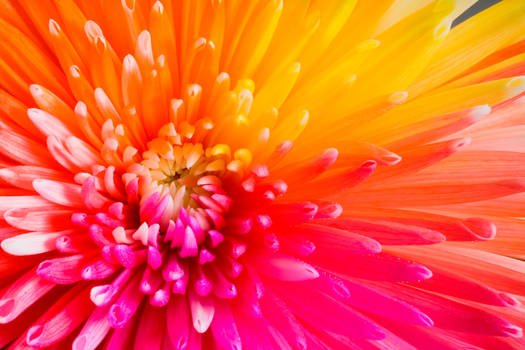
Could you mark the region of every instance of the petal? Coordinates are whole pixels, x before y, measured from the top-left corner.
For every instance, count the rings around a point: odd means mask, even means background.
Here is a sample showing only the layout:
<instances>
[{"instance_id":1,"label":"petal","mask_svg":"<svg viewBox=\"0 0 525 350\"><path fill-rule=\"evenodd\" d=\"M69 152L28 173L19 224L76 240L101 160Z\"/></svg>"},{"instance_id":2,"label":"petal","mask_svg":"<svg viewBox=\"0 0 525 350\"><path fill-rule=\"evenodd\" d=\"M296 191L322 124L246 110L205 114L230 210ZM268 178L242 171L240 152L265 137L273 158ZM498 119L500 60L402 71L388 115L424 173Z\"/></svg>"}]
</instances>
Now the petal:
<instances>
[{"instance_id":1,"label":"petal","mask_svg":"<svg viewBox=\"0 0 525 350\"><path fill-rule=\"evenodd\" d=\"M268 253L260 253L250 257L250 260L256 270L262 274L274 278L285 281L300 281L314 279L319 276L318 272L313 267L302 261L285 255Z\"/></svg>"},{"instance_id":2,"label":"petal","mask_svg":"<svg viewBox=\"0 0 525 350\"><path fill-rule=\"evenodd\" d=\"M140 274L136 273L135 275L128 283L115 303L110 308L108 312L108 318L110 325L114 328L123 328L130 320L136 312L144 296L139 290L138 285L140 278Z\"/></svg>"},{"instance_id":3,"label":"petal","mask_svg":"<svg viewBox=\"0 0 525 350\"><path fill-rule=\"evenodd\" d=\"M53 288L56 285L41 278L35 273L37 269L32 269L20 277L2 294L0 301L0 323L4 324L10 322L19 316L23 312Z\"/></svg>"},{"instance_id":4,"label":"petal","mask_svg":"<svg viewBox=\"0 0 525 350\"><path fill-rule=\"evenodd\" d=\"M213 297L209 296L201 296L195 293L190 289L189 297L189 301L193 322L193 326L196 331L201 334L205 332L210 326L214 317L215 311L214 301Z\"/></svg>"},{"instance_id":5,"label":"petal","mask_svg":"<svg viewBox=\"0 0 525 350\"><path fill-rule=\"evenodd\" d=\"M0 214L5 216L5 213L11 209L20 208L47 208L51 210L57 208L53 204L39 196L35 195L36 196L0 196Z\"/></svg>"},{"instance_id":6,"label":"petal","mask_svg":"<svg viewBox=\"0 0 525 350\"><path fill-rule=\"evenodd\" d=\"M135 340L134 349L139 350L143 349L160 350L162 347L162 343L164 335L166 320L166 310L162 308L146 305L143 310L139 321L140 325L140 331L137 332L137 336Z\"/></svg>"},{"instance_id":7,"label":"petal","mask_svg":"<svg viewBox=\"0 0 525 350\"><path fill-rule=\"evenodd\" d=\"M173 296L170 301L167 308L167 332L171 341L171 342L176 350L181 350L188 346L190 330L190 313L187 302L187 298L182 296Z\"/></svg>"},{"instance_id":8,"label":"petal","mask_svg":"<svg viewBox=\"0 0 525 350\"><path fill-rule=\"evenodd\" d=\"M48 232L44 233L40 232L30 232L32 233L22 234L6 239L1 242L1 246L4 251L10 254L19 256L40 254L51 251L55 249L55 240L63 234L63 232Z\"/></svg>"},{"instance_id":9,"label":"petal","mask_svg":"<svg viewBox=\"0 0 525 350\"><path fill-rule=\"evenodd\" d=\"M314 326L327 331L355 338L360 338L378 340L385 337L384 332L375 324L353 309L319 291L301 288L297 288L291 289L280 282L271 284L285 302L286 301L292 311L299 317ZM316 301L315 305L311 304L312 299Z\"/></svg>"},{"instance_id":10,"label":"petal","mask_svg":"<svg viewBox=\"0 0 525 350\"><path fill-rule=\"evenodd\" d=\"M74 184L49 180L37 179L33 181L33 188L44 198L54 203L70 207L83 208L84 206L81 195L81 186Z\"/></svg>"},{"instance_id":11,"label":"petal","mask_svg":"<svg viewBox=\"0 0 525 350\"><path fill-rule=\"evenodd\" d=\"M28 345L41 348L48 347L57 343L64 339L80 325L86 319L93 309L93 305L88 302L88 297L89 289L78 290L79 288L73 289L57 303L63 302L67 296L69 300L56 313L52 313L53 308L28 329L26 339ZM58 303L53 306L57 307Z\"/></svg>"},{"instance_id":12,"label":"petal","mask_svg":"<svg viewBox=\"0 0 525 350\"><path fill-rule=\"evenodd\" d=\"M317 254L330 255L334 258L347 256L349 254L373 254L381 252L381 245L376 241L366 236L354 233L350 231L328 226L307 223L287 230L292 237L296 235L303 238L308 239L313 241L316 247Z\"/></svg>"},{"instance_id":13,"label":"petal","mask_svg":"<svg viewBox=\"0 0 525 350\"><path fill-rule=\"evenodd\" d=\"M108 307L99 307L94 310L89 317L81 330L74 340L72 346L72 350L94 350L104 339L111 329L110 325L107 318Z\"/></svg>"},{"instance_id":14,"label":"petal","mask_svg":"<svg viewBox=\"0 0 525 350\"><path fill-rule=\"evenodd\" d=\"M32 165L52 168L56 163L52 157L50 157L48 150L39 143L25 136L21 135L9 130L0 130L0 152L10 158L24 165Z\"/></svg>"},{"instance_id":15,"label":"petal","mask_svg":"<svg viewBox=\"0 0 525 350\"><path fill-rule=\"evenodd\" d=\"M221 345L226 350L241 350L242 348L241 339L237 329L236 324L229 306L225 301L219 301L215 303L215 313L211 328L212 333L217 343Z\"/></svg>"},{"instance_id":16,"label":"petal","mask_svg":"<svg viewBox=\"0 0 525 350\"><path fill-rule=\"evenodd\" d=\"M66 229L71 227L70 223L70 219L72 212L67 210L37 210L27 209L13 209L9 210L4 214L4 218L11 226L30 231L56 232L58 230Z\"/></svg>"},{"instance_id":17,"label":"petal","mask_svg":"<svg viewBox=\"0 0 525 350\"><path fill-rule=\"evenodd\" d=\"M60 181L64 181L68 176L54 169L34 166L14 166L0 169L0 178L14 186L25 189L33 190L33 181L37 179L43 179Z\"/></svg>"},{"instance_id":18,"label":"petal","mask_svg":"<svg viewBox=\"0 0 525 350\"><path fill-rule=\"evenodd\" d=\"M377 280L398 282L401 281L407 282L412 281L418 281L430 278L432 274L431 270L422 265L384 253L369 255L353 255L344 260L340 259L330 259L327 255L321 258L317 257L313 254L305 259L328 270L343 275L371 280Z\"/></svg>"}]
</instances>

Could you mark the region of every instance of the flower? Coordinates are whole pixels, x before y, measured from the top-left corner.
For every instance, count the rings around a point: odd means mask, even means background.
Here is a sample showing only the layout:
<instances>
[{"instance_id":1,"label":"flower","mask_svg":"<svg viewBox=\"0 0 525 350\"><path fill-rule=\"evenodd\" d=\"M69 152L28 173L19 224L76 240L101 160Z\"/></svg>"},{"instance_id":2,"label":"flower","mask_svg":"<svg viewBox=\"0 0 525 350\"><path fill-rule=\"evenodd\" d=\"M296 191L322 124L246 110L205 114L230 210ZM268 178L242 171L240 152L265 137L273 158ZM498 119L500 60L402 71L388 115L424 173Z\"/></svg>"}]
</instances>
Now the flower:
<instances>
[{"instance_id":1,"label":"flower","mask_svg":"<svg viewBox=\"0 0 525 350\"><path fill-rule=\"evenodd\" d=\"M108 349L464 349L523 348L525 272L523 231L524 183L525 67L524 51L525 3L520 0L506 0L451 29L451 22L475 1L407 1L295 0L241 1L230 0L162 1L7 0L0 3L0 180L1 244L0 345L15 349L39 348Z\"/></svg>"}]
</instances>

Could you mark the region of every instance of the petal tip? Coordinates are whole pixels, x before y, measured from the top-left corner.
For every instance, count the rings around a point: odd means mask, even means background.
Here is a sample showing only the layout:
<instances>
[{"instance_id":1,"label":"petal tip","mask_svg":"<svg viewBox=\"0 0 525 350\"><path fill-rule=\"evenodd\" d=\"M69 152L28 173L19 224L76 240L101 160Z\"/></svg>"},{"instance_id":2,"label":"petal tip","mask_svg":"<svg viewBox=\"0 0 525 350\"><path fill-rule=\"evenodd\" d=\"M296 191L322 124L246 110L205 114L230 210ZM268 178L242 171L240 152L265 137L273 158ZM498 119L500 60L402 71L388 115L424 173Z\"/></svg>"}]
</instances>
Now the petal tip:
<instances>
[{"instance_id":1,"label":"petal tip","mask_svg":"<svg viewBox=\"0 0 525 350\"><path fill-rule=\"evenodd\" d=\"M0 324L4 324L10 322L12 319L11 314L15 306L15 299L11 298L6 298L8 299L4 299L0 300Z\"/></svg>"},{"instance_id":2,"label":"petal tip","mask_svg":"<svg viewBox=\"0 0 525 350\"><path fill-rule=\"evenodd\" d=\"M39 325L35 325L30 328L27 332L26 340L27 344L31 346L35 346L39 344L39 341L43 334L43 326Z\"/></svg>"},{"instance_id":3,"label":"petal tip","mask_svg":"<svg viewBox=\"0 0 525 350\"><path fill-rule=\"evenodd\" d=\"M72 350L84 350L86 345L87 339L86 341L86 336L82 335L82 336L77 337L74 341L72 345Z\"/></svg>"},{"instance_id":4,"label":"petal tip","mask_svg":"<svg viewBox=\"0 0 525 350\"><path fill-rule=\"evenodd\" d=\"M498 294L501 300L506 306L513 307L517 307L521 306L521 305L520 301L508 294L503 292Z\"/></svg>"},{"instance_id":5,"label":"petal tip","mask_svg":"<svg viewBox=\"0 0 525 350\"><path fill-rule=\"evenodd\" d=\"M502 327L502 331L505 336L508 336L516 338L520 338L523 336L523 332L522 328L512 324L505 325L507 326Z\"/></svg>"}]
</instances>

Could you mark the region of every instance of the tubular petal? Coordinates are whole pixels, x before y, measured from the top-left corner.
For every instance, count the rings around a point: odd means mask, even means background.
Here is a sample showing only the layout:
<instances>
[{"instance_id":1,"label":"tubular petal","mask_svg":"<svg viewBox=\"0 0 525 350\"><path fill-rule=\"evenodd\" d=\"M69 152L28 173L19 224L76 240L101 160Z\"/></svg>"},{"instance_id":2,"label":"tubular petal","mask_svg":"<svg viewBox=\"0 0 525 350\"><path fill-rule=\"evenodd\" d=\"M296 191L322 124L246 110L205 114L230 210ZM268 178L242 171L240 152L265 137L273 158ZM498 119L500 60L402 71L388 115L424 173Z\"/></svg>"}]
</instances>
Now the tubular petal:
<instances>
[{"instance_id":1,"label":"tubular petal","mask_svg":"<svg viewBox=\"0 0 525 350\"><path fill-rule=\"evenodd\" d=\"M4 324L10 322L16 318L24 311L48 292L56 285L43 279L42 279L34 273L36 269L32 269L19 278L2 294L0 301L0 323Z\"/></svg>"},{"instance_id":2,"label":"tubular petal","mask_svg":"<svg viewBox=\"0 0 525 350\"><path fill-rule=\"evenodd\" d=\"M80 208L84 205L82 201L81 192L81 187L77 185L54 181L41 179L35 179L32 184L34 189L44 198L54 203L70 207L75 207Z\"/></svg>"},{"instance_id":3,"label":"tubular petal","mask_svg":"<svg viewBox=\"0 0 525 350\"><path fill-rule=\"evenodd\" d=\"M110 306L108 313L108 318L110 325L114 328L122 328L134 315L144 296L139 291L137 284L139 280L140 274L137 273L128 283L115 303Z\"/></svg>"},{"instance_id":4,"label":"tubular petal","mask_svg":"<svg viewBox=\"0 0 525 350\"><path fill-rule=\"evenodd\" d=\"M215 303L215 311L214 320L211 325L211 330L217 342L224 348L230 350L241 350L242 348L241 339L237 330L236 324L229 307L225 301Z\"/></svg>"},{"instance_id":5,"label":"tubular petal","mask_svg":"<svg viewBox=\"0 0 525 350\"><path fill-rule=\"evenodd\" d=\"M45 253L55 249L55 242L56 238L62 235L62 232L47 233L31 232L33 233L22 234L3 240L1 244L2 249L6 252L13 255L31 255Z\"/></svg>"},{"instance_id":6,"label":"tubular petal","mask_svg":"<svg viewBox=\"0 0 525 350\"><path fill-rule=\"evenodd\" d=\"M143 329L137 334L137 338L135 340L134 348L138 350L141 349L161 349L165 329L161 326L166 322L166 315L163 309L151 306L145 306L142 312L140 320L141 326L150 328Z\"/></svg>"},{"instance_id":7,"label":"tubular petal","mask_svg":"<svg viewBox=\"0 0 525 350\"><path fill-rule=\"evenodd\" d=\"M194 329L199 333L204 333L210 326L214 317L215 311L215 303L213 297L209 296L201 296L194 293L190 290L189 297L189 301L193 324Z\"/></svg>"},{"instance_id":8,"label":"tubular petal","mask_svg":"<svg viewBox=\"0 0 525 350\"><path fill-rule=\"evenodd\" d=\"M288 293L283 293L282 289L278 288L280 296L287 302L294 313L309 323L316 327L321 327L328 331L343 335L350 335L354 338L362 338L366 339L379 340L385 337L385 335L378 326L351 308L320 292L306 289L300 290L295 290L296 294L292 296ZM321 305L323 311L309 304L307 300L314 300Z\"/></svg>"},{"instance_id":9,"label":"tubular petal","mask_svg":"<svg viewBox=\"0 0 525 350\"><path fill-rule=\"evenodd\" d=\"M104 339L111 328L106 316L107 316L108 307L102 307L100 308L96 308L86 321L83 327L72 343L72 350L94 350Z\"/></svg>"},{"instance_id":10,"label":"tubular petal","mask_svg":"<svg viewBox=\"0 0 525 350\"><path fill-rule=\"evenodd\" d=\"M320 274L311 266L302 261L280 254L274 254L262 253L252 257L254 266L264 275L285 281L300 281L318 278Z\"/></svg>"},{"instance_id":11,"label":"tubular petal","mask_svg":"<svg viewBox=\"0 0 525 350\"><path fill-rule=\"evenodd\" d=\"M190 312L188 308L187 301L184 297L178 296L173 296L168 304L167 313L167 323L168 335L173 345L176 350L182 350L186 348L189 342L190 326Z\"/></svg>"},{"instance_id":12,"label":"tubular petal","mask_svg":"<svg viewBox=\"0 0 525 350\"><path fill-rule=\"evenodd\" d=\"M43 179L60 181L65 179L64 174L54 169L32 166L14 166L0 169L0 178L16 187L30 190L34 189L33 185L33 181L37 179Z\"/></svg>"},{"instance_id":13,"label":"tubular petal","mask_svg":"<svg viewBox=\"0 0 525 350\"><path fill-rule=\"evenodd\" d=\"M69 335L80 324L84 321L87 316L91 313L93 306L86 302L89 290L85 289L71 298L71 300L60 311L53 315L45 315L34 325L28 330L26 340L28 345L40 348L44 348L57 343Z\"/></svg>"}]
</instances>

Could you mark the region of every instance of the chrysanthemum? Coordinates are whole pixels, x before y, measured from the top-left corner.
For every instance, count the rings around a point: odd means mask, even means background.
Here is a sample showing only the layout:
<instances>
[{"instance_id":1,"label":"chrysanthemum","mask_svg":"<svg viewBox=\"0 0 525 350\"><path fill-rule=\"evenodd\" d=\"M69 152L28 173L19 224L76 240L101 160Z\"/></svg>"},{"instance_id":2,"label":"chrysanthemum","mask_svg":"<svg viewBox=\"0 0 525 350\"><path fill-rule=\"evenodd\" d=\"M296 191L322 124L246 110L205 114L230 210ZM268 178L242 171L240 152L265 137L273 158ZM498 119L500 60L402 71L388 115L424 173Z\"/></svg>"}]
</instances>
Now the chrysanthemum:
<instances>
[{"instance_id":1,"label":"chrysanthemum","mask_svg":"<svg viewBox=\"0 0 525 350\"><path fill-rule=\"evenodd\" d=\"M451 30L451 22L475 1L222 0L1 0L0 5L0 211L2 215L0 267L0 346L9 348L194 350L379 349L524 349L521 337L525 314L520 302L525 300L525 220L525 96L525 1L505 0Z\"/></svg>"}]
</instances>

